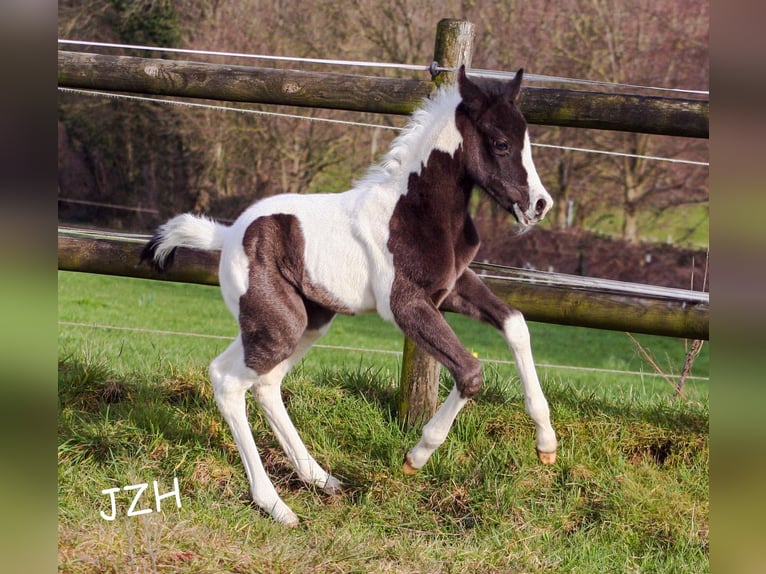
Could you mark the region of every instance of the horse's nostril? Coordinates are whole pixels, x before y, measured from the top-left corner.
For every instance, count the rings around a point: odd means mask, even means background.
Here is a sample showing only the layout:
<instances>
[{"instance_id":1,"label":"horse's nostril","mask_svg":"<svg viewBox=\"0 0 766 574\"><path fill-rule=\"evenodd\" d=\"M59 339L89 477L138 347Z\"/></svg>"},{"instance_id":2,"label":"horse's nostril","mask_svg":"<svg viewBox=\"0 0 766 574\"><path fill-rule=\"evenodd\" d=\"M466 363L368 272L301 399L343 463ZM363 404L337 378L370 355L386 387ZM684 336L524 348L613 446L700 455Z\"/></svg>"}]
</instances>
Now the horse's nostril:
<instances>
[{"instance_id":1,"label":"horse's nostril","mask_svg":"<svg viewBox=\"0 0 766 574\"><path fill-rule=\"evenodd\" d=\"M547 206L546 202L543 198L539 198L541 199L538 199L535 205L535 212L538 216L542 214L545 210Z\"/></svg>"}]
</instances>

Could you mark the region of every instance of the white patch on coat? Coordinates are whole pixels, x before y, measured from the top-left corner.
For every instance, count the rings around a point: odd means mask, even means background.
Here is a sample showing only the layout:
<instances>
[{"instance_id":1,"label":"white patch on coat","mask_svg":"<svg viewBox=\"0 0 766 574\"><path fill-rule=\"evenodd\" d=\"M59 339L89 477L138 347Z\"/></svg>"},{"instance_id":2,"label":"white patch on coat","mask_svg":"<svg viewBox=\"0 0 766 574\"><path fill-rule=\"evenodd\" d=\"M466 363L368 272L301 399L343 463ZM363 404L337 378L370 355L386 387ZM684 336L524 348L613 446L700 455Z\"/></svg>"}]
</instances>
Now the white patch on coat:
<instances>
[{"instance_id":1,"label":"white patch on coat","mask_svg":"<svg viewBox=\"0 0 766 574\"><path fill-rule=\"evenodd\" d=\"M377 165L370 167L363 177L354 186L359 187L369 183L388 185L393 181L404 179L403 186L398 189L401 194L406 193L406 180L410 173L420 173L431 152L436 149L453 155L463 141L455 121L455 111L462 99L456 86L450 86L437 91L431 99L426 101L425 105L412 114L408 123L399 135L392 142L388 151Z\"/></svg>"},{"instance_id":2,"label":"white patch on coat","mask_svg":"<svg viewBox=\"0 0 766 574\"><path fill-rule=\"evenodd\" d=\"M527 182L529 189L529 207L526 214L530 220L539 220L543 218L554 202L542 182L537 171L532 158L531 145L528 129L525 133L524 142L522 150L522 164L527 173ZM544 199L546 204L546 209L539 216L535 214L535 206L539 199Z\"/></svg>"}]
</instances>

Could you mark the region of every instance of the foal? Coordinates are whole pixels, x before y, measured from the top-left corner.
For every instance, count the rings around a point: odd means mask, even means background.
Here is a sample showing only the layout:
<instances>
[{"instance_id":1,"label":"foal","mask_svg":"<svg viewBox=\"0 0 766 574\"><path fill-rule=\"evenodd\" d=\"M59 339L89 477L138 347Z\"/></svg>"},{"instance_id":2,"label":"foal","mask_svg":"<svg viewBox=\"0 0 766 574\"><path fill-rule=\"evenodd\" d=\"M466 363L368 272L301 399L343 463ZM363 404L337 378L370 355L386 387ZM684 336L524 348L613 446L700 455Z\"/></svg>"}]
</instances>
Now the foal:
<instances>
[{"instance_id":1,"label":"foal","mask_svg":"<svg viewBox=\"0 0 766 574\"><path fill-rule=\"evenodd\" d=\"M211 363L209 371L218 408L228 423L244 463L254 502L281 524L297 525L297 515L283 502L265 472L246 416L246 391L251 390L301 479L332 493L340 488L339 481L319 466L303 444L282 403L280 388L284 376L328 329L335 314L357 314L376 311L446 367L455 379L454 389L424 429L420 441L406 454L402 470L409 475L424 466L435 449L442 444L459 410L481 389L481 363L461 344L441 313L454 311L491 324L500 331L514 354L525 396L525 406L536 427L536 449L543 464L555 462L557 441L533 362L528 329L523 316L493 295L468 266L479 246L479 236L467 210L473 187L479 186L526 227L540 222L553 204L533 165L526 122L516 106L523 70L509 82L469 80L461 66L456 85L442 88L415 113L379 165L373 166L351 190L336 194L280 195L261 200L245 210L230 227L189 213L177 216L160 227L141 255L160 270L170 265L176 247L221 250L219 277L224 302L239 323L240 335Z\"/></svg>"}]
</instances>

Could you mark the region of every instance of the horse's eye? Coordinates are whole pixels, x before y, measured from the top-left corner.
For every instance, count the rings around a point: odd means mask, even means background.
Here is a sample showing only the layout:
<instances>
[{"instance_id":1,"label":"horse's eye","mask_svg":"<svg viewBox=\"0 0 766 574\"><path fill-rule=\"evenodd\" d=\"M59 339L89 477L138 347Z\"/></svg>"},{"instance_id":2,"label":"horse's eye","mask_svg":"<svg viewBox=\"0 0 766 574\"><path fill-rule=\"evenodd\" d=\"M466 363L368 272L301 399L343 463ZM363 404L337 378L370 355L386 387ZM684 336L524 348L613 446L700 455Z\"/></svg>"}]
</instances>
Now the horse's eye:
<instances>
[{"instance_id":1,"label":"horse's eye","mask_svg":"<svg viewBox=\"0 0 766 574\"><path fill-rule=\"evenodd\" d=\"M507 152L509 147L507 142L503 140L493 139L492 142L494 149L498 152Z\"/></svg>"}]
</instances>

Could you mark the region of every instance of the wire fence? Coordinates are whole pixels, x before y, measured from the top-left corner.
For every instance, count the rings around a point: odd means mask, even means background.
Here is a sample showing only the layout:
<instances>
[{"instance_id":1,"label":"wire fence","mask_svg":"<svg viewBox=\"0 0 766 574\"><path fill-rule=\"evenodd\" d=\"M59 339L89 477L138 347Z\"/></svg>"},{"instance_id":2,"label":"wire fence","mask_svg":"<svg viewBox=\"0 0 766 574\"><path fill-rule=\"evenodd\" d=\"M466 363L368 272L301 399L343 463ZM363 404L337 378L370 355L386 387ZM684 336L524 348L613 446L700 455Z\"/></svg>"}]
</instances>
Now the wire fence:
<instances>
[{"instance_id":1,"label":"wire fence","mask_svg":"<svg viewBox=\"0 0 766 574\"><path fill-rule=\"evenodd\" d=\"M59 87L58 90L62 92L79 94L94 97L99 97L165 104L192 108L266 116L303 120L324 123L328 123L367 128L376 128L397 131L402 131L402 127L344 120L278 112L247 108L206 104L145 96L137 96L111 92ZM622 157L708 167L710 162L704 162L684 159L619 152L586 148L536 143L532 142L531 146L543 148Z\"/></svg>"},{"instance_id":2,"label":"wire fence","mask_svg":"<svg viewBox=\"0 0 766 574\"><path fill-rule=\"evenodd\" d=\"M435 63L427 65L351 60L279 56L238 52L177 48L143 45L63 39L58 39L59 45L169 53L209 57L242 58L266 61L391 69L428 72L432 74L438 71L452 71ZM402 127L373 123L303 115L226 105L207 104L157 97L130 95L122 93L59 87L60 92L92 97L107 98L138 102L150 102L201 110L208 110L342 125L361 128L400 131ZM626 89L648 91L659 91L682 94L709 95L709 91L662 87L600 81L526 73L525 81L544 83L560 83L616 89ZM703 167L708 167L710 162L606 150L534 142L534 147L580 153L629 158ZM154 209L85 200L75 198L59 197L60 202L137 212L158 213ZM515 76L514 72L478 69L472 69L470 74L483 77L508 78Z\"/></svg>"},{"instance_id":3,"label":"wire fence","mask_svg":"<svg viewBox=\"0 0 766 574\"><path fill-rule=\"evenodd\" d=\"M417 71L433 74L439 71L454 71L434 63L421 65L330 59L304 58L203 50L68 40L59 39L59 44L116 49L149 51L204 56L257 59L267 61L344 66L352 66ZM381 129L399 131L402 127L332 118L311 116L228 105L216 105L168 98L132 95L114 92L58 87L59 92L91 97L110 98L136 102L145 102L190 108L196 110L208 110L296 120L337 124L365 129ZM708 91L607 82L525 73L525 81L531 82L579 85L618 91L622 90L657 91L697 96L710 96ZM533 143L535 147L573 152L623 157L709 168L709 162L629 153L619 151L603 150L549 144ZM72 328L113 330L165 336L192 337L208 339L231 340L232 336L121 326L60 321L59 326ZM565 370L614 375L646 377L667 377L668 375L654 372L634 371L540 363L537 367L547 370ZM316 344L314 348L348 352L385 354L401 357L403 352L383 349ZM59 197L59 201L66 203L85 204L97 207L157 213L157 210L110 203L103 203L64 197ZM470 75L483 77L508 78L515 76L513 72L472 69ZM490 358L480 358L484 364L513 365L513 361ZM690 376L689 380L709 381L708 377Z\"/></svg>"},{"instance_id":4,"label":"wire fence","mask_svg":"<svg viewBox=\"0 0 766 574\"><path fill-rule=\"evenodd\" d=\"M64 327L111 330L156 335L196 338L215 340L232 341L235 335L219 335L191 332L154 329L150 328L67 321L59 321L58 325ZM561 365L545 363L536 363L537 368L548 370L564 370L586 372L590 373L659 378L676 377L680 375L662 374L652 372L588 367L569 365ZM336 351L381 354L402 357L402 351L374 348L316 344L311 348ZM514 361L500 359L478 357L483 364L507 365L515 365ZM710 381L709 377L689 376L685 380Z\"/></svg>"}]
</instances>

